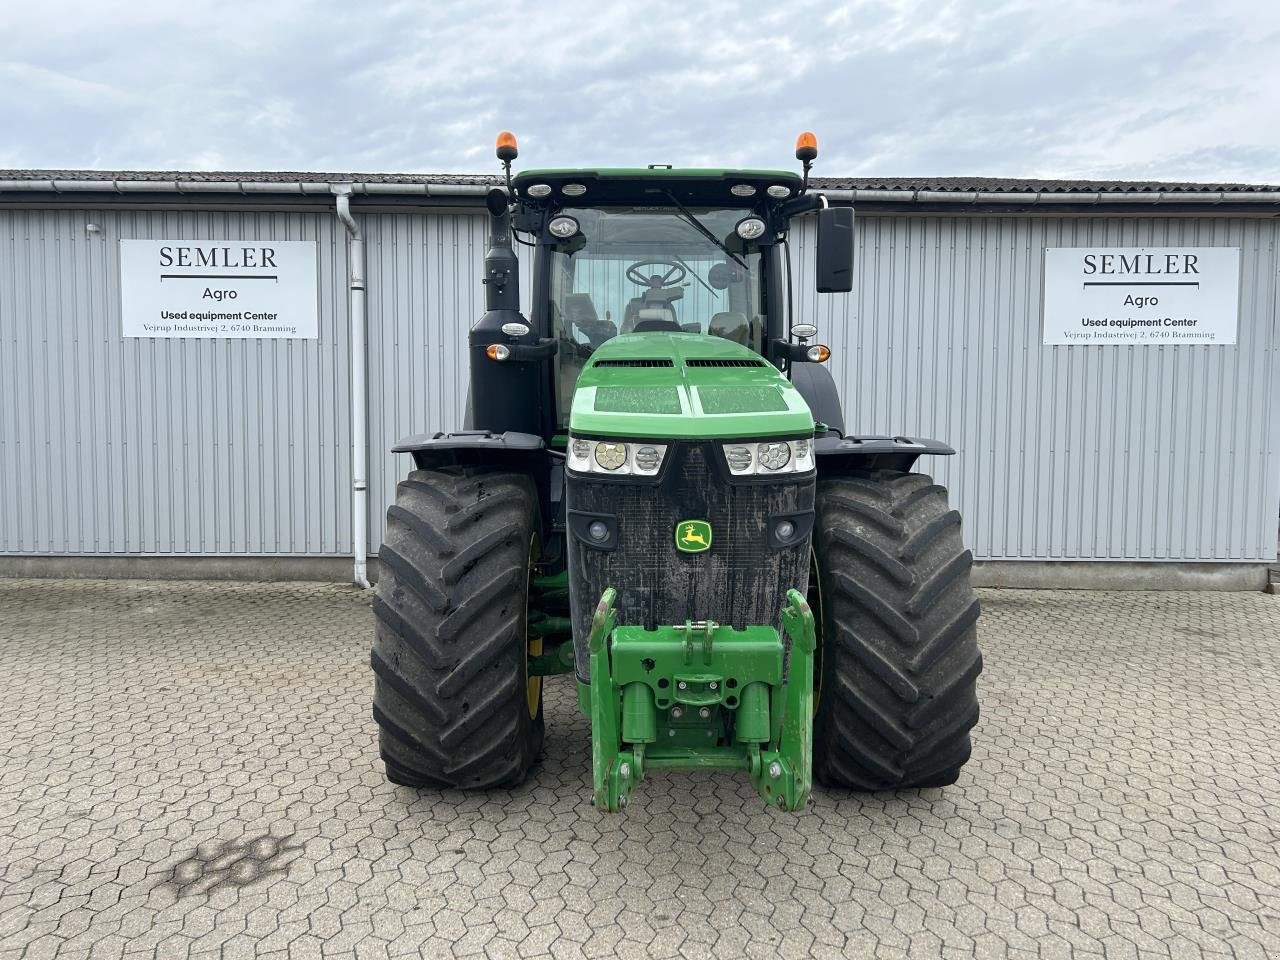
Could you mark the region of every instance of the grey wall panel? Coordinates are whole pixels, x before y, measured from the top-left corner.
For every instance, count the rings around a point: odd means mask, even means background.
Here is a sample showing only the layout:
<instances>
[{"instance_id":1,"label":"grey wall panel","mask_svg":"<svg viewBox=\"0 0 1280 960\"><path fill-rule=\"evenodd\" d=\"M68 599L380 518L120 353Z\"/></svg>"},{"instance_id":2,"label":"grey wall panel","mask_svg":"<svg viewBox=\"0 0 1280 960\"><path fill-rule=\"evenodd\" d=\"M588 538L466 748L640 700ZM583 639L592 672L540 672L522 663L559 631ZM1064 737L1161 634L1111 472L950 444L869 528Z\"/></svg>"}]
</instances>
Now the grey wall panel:
<instances>
[{"instance_id":1,"label":"grey wall panel","mask_svg":"<svg viewBox=\"0 0 1280 960\"><path fill-rule=\"evenodd\" d=\"M799 233L795 285L801 313L814 317L834 352L831 363L844 397L850 430L916 434L945 439L958 448L956 458L934 458L923 466L950 487L966 519L966 536L978 557L991 559L1264 560L1275 558L1277 509L1280 504L1280 334L1277 330L1277 225L1273 220L1212 219L859 217L857 291L846 297L821 296L812 291L812 224ZM1236 246L1242 249L1239 343L1233 346L1043 346L1040 342L1044 247L1093 245L1166 246Z\"/></svg>"},{"instance_id":2,"label":"grey wall panel","mask_svg":"<svg viewBox=\"0 0 1280 960\"><path fill-rule=\"evenodd\" d=\"M334 217L313 213L122 210L7 210L0 213L0 552L28 554L341 554L350 550L349 384L345 284L345 239ZM317 241L320 337L316 341L128 339L121 337L118 244L120 238L297 239ZM101 233L87 233L87 223L101 225Z\"/></svg>"}]
</instances>

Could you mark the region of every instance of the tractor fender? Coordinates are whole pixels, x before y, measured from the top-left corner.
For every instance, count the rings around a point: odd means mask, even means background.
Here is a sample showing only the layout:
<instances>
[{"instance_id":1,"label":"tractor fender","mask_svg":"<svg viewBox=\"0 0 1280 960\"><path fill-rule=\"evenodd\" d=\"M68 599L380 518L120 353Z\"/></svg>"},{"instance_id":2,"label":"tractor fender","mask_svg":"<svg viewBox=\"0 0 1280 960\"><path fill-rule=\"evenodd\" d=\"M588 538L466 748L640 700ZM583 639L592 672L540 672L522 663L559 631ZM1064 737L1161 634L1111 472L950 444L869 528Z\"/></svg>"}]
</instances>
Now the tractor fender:
<instances>
[{"instance_id":1,"label":"tractor fender","mask_svg":"<svg viewBox=\"0 0 1280 960\"><path fill-rule=\"evenodd\" d=\"M808 362L793 362L790 369L792 383L807 403L815 421L823 423L840 436L844 434L844 420L840 398L832 374L823 364Z\"/></svg>"},{"instance_id":2,"label":"tractor fender","mask_svg":"<svg viewBox=\"0 0 1280 960\"><path fill-rule=\"evenodd\" d=\"M909 472L917 459L923 455L954 456L955 450L947 444L937 440L899 436L851 436L837 437L828 435L815 438L814 446L819 474L838 474L856 470L860 471L889 470Z\"/></svg>"},{"instance_id":3,"label":"tractor fender","mask_svg":"<svg viewBox=\"0 0 1280 960\"><path fill-rule=\"evenodd\" d=\"M516 468L546 462L547 450L544 440L536 435L517 432L496 433L483 430L465 430L456 432L414 435L400 440L391 448L393 453L411 453L418 469L444 465L507 465Z\"/></svg>"}]
</instances>

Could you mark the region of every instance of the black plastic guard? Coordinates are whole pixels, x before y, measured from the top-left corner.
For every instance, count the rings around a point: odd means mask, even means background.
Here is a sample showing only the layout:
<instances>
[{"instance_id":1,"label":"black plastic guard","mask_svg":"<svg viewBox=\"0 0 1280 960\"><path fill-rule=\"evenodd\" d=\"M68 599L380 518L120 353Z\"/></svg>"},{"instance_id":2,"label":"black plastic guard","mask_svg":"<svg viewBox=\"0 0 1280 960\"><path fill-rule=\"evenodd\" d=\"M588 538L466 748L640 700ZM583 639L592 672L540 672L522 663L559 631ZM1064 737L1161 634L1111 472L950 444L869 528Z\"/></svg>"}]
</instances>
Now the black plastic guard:
<instances>
[{"instance_id":1,"label":"black plastic guard","mask_svg":"<svg viewBox=\"0 0 1280 960\"><path fill-rule=\"evenodd\" d=\"M825 365L811 362L793 362L790 368L790 375L793 384L807 403L815 420L825 424L840 434L844 434L845 424L839 395L832 375Z\"/></svg>"},{"instance_id":2,"label":"black plastic guard","mask_svg":"<svg viewBox=\"0 0 1280 960\"><path fill-rule=\"evenodd\" d=\"M412 453L416 466L423 467L445 463L496 463L539 455L547 449L543 438L533 434L514 432L497 433L476 430L416 435L399 440L391 449L396 453Z\"/></svg>"},{"instance_id":3,"label":"black plastic guard","mask_svg":"<svg viewBox=\"0 0 1280 960\"><path fill-rule=\"evenodd\" d=\"M884 469L909 471L921 455L955 455L955 450L949 445L937 440L907 437L871 436L847 436L843 438L828 436L816 438L814 445L819 473L849 469L876 470Z\"/></svg>"}]
</instances>

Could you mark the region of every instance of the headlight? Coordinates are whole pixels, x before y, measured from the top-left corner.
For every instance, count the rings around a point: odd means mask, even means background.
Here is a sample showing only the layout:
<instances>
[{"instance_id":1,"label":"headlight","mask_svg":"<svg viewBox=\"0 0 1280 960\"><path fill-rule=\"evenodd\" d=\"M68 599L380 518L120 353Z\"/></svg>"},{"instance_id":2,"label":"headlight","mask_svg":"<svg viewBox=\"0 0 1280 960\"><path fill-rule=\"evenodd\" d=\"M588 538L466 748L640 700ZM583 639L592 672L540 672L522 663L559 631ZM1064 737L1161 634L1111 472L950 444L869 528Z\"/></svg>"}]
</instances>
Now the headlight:
<instances>
[{"instance_id":1,"label":"headlight","mask_svg":"<svg viewBox=\"0 0 1280 960\"><path fill-rule=\"evenodd\" d=\"M664 459L667 446L663 444L629 442L610 440L597 441L571 437L567 447L567 466L572 471L578 473L636 476L654 476L658 473Z\"/></svg>"},{"instance_id":2,"label":"headlight","mask_svg":"<svg viewBox=\"0 0 1280 960\"><path fill-rule=\"evenodd\" d=\"M750 217L739 222L736 227L736 232L741 239L748 240L758 239L766 232L766 225L764 221L758 218Z\"/></svg>"},{"instance_id":3,"label":"headlight","mask_svg":"<svg viewBox=\"0 0 1280 960\"><path fill-rule=\"evenodd\" d=\"M609 471L614 471L626 463L628 456L628 448L625 443L615 442L598 442L594 448L594 461L602 468Z\"/></svg>"},{"instance_id":4,"label":"headlight","mask_svg":"<svg viewBox=\"0 0 1280 960\"><path fill-rule=\"evenodd\" d=\"M529 186L526 191L528 196L536 198L542 198L550 195L552 189L550 185L541 183Z\"/></svg>"},{"instance_id":5,"label":"headlight","mask_svg":"<svg viewBox=\"0 0 1280 960\"><path fill-rule=\"evenodd\" d=\"M549 232L554 236L561 239L566 239L571 237L578 233L579 229L579 223L575 218L568 216L559 216L552 219L548 226Z\"/></svg>"},{"instance_id":6,"label":"headlight","mask_svg":"<svg viewBox=\"0 0 1280 960\"><path fill-rule=\"evenodd\" d=\"M751 476L807 473L814 469L812 441L807 439L728 443L723 445L724 454L731 474L735 476Z\"/></svg>"},{"instance_id":7,"label":"headlight","mask_svg":"<svg viewBox=\"0 0 1280 960\"><path fill-rule=\"evenodd\" d=\"M757 448L758 458L761 465L771 471L779 471L791 461L791 451L789 445L785 442L769 442L759 444Z\"/></svg>"}]
</instances>

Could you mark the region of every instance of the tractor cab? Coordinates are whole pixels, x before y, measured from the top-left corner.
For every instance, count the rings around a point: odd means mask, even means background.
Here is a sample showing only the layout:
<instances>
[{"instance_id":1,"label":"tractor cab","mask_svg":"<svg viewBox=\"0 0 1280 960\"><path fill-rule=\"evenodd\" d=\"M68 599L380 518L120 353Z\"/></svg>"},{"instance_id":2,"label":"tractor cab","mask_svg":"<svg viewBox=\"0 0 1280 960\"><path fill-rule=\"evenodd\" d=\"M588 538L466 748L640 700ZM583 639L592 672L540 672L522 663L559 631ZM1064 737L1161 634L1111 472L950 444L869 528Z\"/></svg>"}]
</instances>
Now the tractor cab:
<instances>
[{"instance_id":1,"label":"tractor cab","mask_svg":"<svg viewBox=\"0 0 1280 960\"><path fill-rule=\"evenodd\" d=\"M780 171L715 171L646 168L590 171L529 171L516 176L513 187L520 206L512 223L538 243L532 321L558 343L554 375L557 428L565 425L574 387L589 358L605 342L616 336L643 333L699 334L729 340L768 358L770 337L785 337L785 203L802 195L802 180L797 174Z\"/></svg>"},{"instance_id":2,"label":"tractor cab","mask_svg":"<svg viewBox=\"0 0 1280 960\"><path fill-rule=\"evenodd\" d=\"M697 334L737 343L784 372L794 363L827 357L826 347L811 347L802 336L793 342L789 311L787 238L793 217L819 209L820 245L827 251L828 275L817 277L819 289L848 290L851 286L852 208L826 208L820 197L806 191L806 178L790 171L691 169L652 167L589 170L534 170L522 172L511 181L509 227L517 240L535 248L528 321L528 342L538 341L551 359L536 389L541 399L538 411L527 409L524 428L549 440L565 432L575 386L596 350L614 337L644 333ZM514 318L504 314L476 327L471 336L473 356L495 344L515 345L502 326ZM489 412L490 401L473 395L474 425L511 424L509 407ZM481 377L497 373L481 366Z\"/></svg>"}]
</instances>

